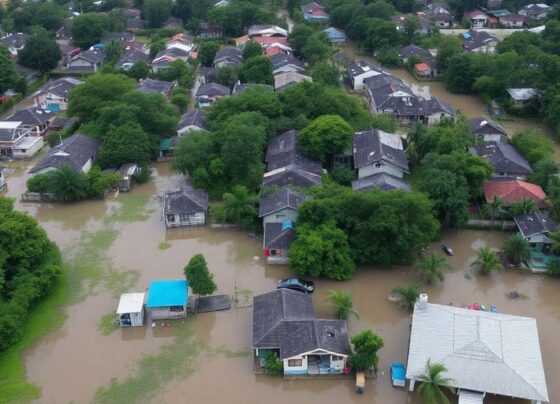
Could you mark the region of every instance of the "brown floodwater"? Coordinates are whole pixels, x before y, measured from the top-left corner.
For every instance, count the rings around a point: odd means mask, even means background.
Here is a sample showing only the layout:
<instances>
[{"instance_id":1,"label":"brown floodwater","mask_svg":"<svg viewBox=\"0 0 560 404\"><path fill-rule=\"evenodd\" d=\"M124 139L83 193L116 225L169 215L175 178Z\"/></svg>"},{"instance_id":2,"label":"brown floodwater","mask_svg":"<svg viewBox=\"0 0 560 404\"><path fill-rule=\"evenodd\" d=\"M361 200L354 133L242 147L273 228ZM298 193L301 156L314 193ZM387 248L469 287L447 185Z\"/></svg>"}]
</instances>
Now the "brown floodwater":
<instances>
[{"instance_id":1,"label":"brown floodwater","mask_svg":"<svg viewBox=\"0 0 560 404\"><path fill-rule=\"evenodd\" d=\"M251 342L251 308L244 304L249 296L273 290L276 280L289 275L287 268L265 265L259 258L261 241L239 231L203 228L166 231L161 220L161 208L155 195L165 190L177 187L184 179L179 175L171 173L166 164L155 164L151 182L134 188L130 195L111 196L105 200L73 204L30 204L17 202L16 207L36 217L65 253L78 245L84 233L111 228L119 234L104 254L106 265L117 271L133 270L139 273L138 283L130 291L143 291L152 279L181 278L183 267L193 254L204 253L219 288L217 292L238 296L241 307L224 312L201 314L189 321L193 334L213 348L223 347L233 351L248 350ZM352 291L359 319L350 318L348 326L351 335L371 327L385 339L385 346L380 352L380 372L377 381L368 381L365 393L357 396L352 380L285 380L252 374L252 357L231 357L203 354L196 360L196 370L193 374L172 380L159 391L151 402L172 403L194 400L212 403L284 403L288 401L307 403L421 403L418 394L391 387L388 368L391 361L406 361L411 317L387 298L394 287L418 281L409 267L384 268L362 267L351 281L341 282L317 280L314 298L317 316L332 316L325 299L328 290L345 288ZM67 308L68 317L62 329L43 338L25 353L25 364L28 378L43 390L39 403L89 403L98 388L109 385L111 379L122 380L135 372L137 362L146 354L154 353L173 340L173 328L143 328L118 330L107 336L100 334L97 324L101 317L115 310L118 301L114 293L101 285L82 301ZM536 317L551 403L560 400L560 386L554 382L560 374L560 352L557 348L557 339L560 332L560 281L541 276L504 272L482 277L475 274L470 265L475 258L475 249L485 245L498 248L508 234L498 232L463 231L447 233L443 240L457 252L449 260L452 265L443 284L423 288L433 302L449 304L475 303L496 304L501 312ZM130 197L144 198L148 203L148 214L140 221L109 222L105 219ZM7 196L18 197L24 190L28 163L19 163L17 171L8 177ZM505 293L513 290L521 292L527 299L509 301ZM511 399L488 397L486 403L514 403ZM162 241L171 244L167 249L157 248ZM440 253L438 241L431 247Z\"/></svg>"}]
</instances>

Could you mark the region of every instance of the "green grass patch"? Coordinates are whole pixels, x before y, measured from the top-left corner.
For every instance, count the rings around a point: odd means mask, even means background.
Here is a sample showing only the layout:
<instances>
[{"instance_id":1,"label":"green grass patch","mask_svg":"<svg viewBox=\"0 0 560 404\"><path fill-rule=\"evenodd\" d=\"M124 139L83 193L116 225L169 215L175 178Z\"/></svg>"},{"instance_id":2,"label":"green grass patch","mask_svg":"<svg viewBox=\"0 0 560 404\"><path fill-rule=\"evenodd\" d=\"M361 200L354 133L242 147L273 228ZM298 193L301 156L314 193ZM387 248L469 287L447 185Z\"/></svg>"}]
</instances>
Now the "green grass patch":
<instances>
[{"instance_id":1,"label":"green grass patch","mask_svg":"<svg viewBox=\"0 0 560 404\"><path fill-rule=\"evenodd\" d=\"M119 325L115 322L116 316L114 312L111 312L106 314L102 316L98 323L98 329L102 335L108 336L119 328Z\"/></svg>"},{"instance_id":2,"label":"green grass patch","mask_svg":"<svg viewBox=\"0 0 560 404\"><path fill-rule=\"evenodd\" d=\"M61 308L67 300L69 292L69 286L67 276L68 268L63 268L63 272L57 284L53 285L53 292L31 312L27 321L19 342L0 354L0 403L19 403L32 401L40 396L40 389L27 381L22 355L23 351L31 347L37 339L61 328L66 318L66 314L62 313Z\"/></svg>"},{"instance_id":3,"label":"green grass patch","mask_svg":"<svg viewBox=\"0 0 560 404\"><path fill-rule=\"evenodd\" d=\"M246 357L250 355L250 350L245 349L237 350L231 350L227 348L223 347L219 347L219 348L214 349L213 353L217 355L223 356L227 358L239 358Z\"/></svg>"},{"instance_id":4,"label":"green grass patch","mask_svg":"<svg viewBox=\"0 0 560 404\"><path fill-rule=\"evenodd\" d=\"M111 292L112 296L116 298L122 294L128 292L135 287L140 277L140 273L135 270L128 270L118 271L113 269L109 269L103 276L103 281L105 289Z\"/></svg>"},{"instance_id":5,"label":"green grass patch","mask_svg":"<svg viewBox=\"0 0 560 404\"><path fill-rule=\"evenodd\" d=\"M195 372L197 360L200 354L209 348L202 340L196 339L186 325L182 323L173 324L177 333L173 343L164 346L155 354L146 355L138 361L136 370L133 375L121 381L113 379L109 386L98 389L94 397L93 402L101 404L147 402L156 395L165 384L173 380L187 376Z\"/></svg>"},{"instance_id":6,"label":"green grass patch","mask_svg":"<svg viewBox=\"0 0 560 404\"><path fill-rule=\"evenodd\" d=\"M142 195L136 195L129 193L120 194L118 201L121 206L104 219L105 224L114 223L128 223L138 221L143 221L148 219L153 211L154 210L147 207L150 200L150 197Z\"/></svg>"},{"instance_id":7,"label":"green grass patch","mask_svg":"<svg viewBox=\"0 0 560 404\"><path fill-rule=\"evenodd\" d=\"M162 250L166 250L172 247L172 244L168 242L162 242L158 244L158 249Z\"/></svg>"}]
</instances>

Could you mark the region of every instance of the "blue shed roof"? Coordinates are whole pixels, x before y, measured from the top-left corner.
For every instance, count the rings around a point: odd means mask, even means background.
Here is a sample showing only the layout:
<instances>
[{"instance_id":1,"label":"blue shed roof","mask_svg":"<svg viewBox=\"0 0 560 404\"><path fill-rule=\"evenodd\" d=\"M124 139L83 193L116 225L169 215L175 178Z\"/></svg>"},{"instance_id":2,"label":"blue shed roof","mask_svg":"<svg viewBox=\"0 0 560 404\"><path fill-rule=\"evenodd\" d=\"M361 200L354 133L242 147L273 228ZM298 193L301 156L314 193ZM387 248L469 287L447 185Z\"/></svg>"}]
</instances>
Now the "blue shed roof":
<instances>
[{"instance_id":1,"label":"blue shed roof","mask_svg":"<svg viewBox=\"0 0 560 404\"><path fill-rule=\"evenodd\" d=\"M345 32L337 28L334 27L330 27L323 30L330 40L331 39L339 39L341 38L346 39L346 35Z\"/></svg>"},{"instance_id":2,"label":"blue shed roof","mask_svg":"<svg viewBox=\"0 0 560 404\"><path fill-rule=\"evenodd\" d=\"M185 280L163 280L161 281L155 281L150 284L148 295L148 299L146 307L151 308L173 306L183 306L187 304L188 296L188 282Z\"/></svg>"}]
</instances>

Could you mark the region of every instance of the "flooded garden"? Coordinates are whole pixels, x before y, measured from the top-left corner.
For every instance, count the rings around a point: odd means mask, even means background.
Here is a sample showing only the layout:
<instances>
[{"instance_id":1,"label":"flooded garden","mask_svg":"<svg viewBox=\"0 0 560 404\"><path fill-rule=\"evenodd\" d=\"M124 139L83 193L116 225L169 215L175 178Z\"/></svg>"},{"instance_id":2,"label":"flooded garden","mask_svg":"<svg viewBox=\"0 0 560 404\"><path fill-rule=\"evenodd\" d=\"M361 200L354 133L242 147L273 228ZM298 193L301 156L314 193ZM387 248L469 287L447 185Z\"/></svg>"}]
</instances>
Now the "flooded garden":
<instances>
[{"instance_id":1,"label":"flooded garden","mask_svg":"<svg viewBox=\"0 0 560 404\"><path fill-rule=\"evenodd\" d=\"M406 362L411 316L387 298L395 286L410 285L419 279L410 267L379 268L362 266L350 282L316 280L316 292L313 296L317 316L331 318L332 313L325 300L330 289L347 289L353 292L354 306L361 317L348 320L349 334L353 335L365 329L373 329L385 339L385 347L380 350L378 380L369 380L364 395L355 394L353 380L285 380L281 377L254 376L250 349L252 320L251 297L274 289L276 281L291 274L286 267L265 265L261 258L261 240L238 230L203 228L166 230L161 218L161 206L156 194L178 187L184 180L183 176L170 172L167 164L154 164L152 180L128 193L110 197L105 200L70 204L31 204L16 202L16 209L27 211L36 218L62 250L67 266L66 282L69 290L65 312L67 317L62 327L37 341L23 356L27 379L41 389L40 403L102 403L147 402L170 403L197 400L208 402L254 403L258 402L281 403L288 401L333 403L365 402L382 403L421 403L418 394L392 387L388 370L392 361ZM477 303L497 305L499 312L536 317L551 403L560 400L560 386L554 382L560 374L560 353L556 343L560 330L560 281L541 275L504 271L486 277L478 275L471 264L476 258L476 249L482 246L498 248L509 234L500 232L466 230L447 234L430 247L441 254L439 246L443 242L455 250L443 283L423 288L431 302L456 305ZM184 265L196 253L203 253L218 286L218 293L232 295L236 304L231 310L190 316L185 324L178 321L172 326L116 329L112 322L119 295L124 292L144 291L153 279L182 279ZM17 198L25 191L26 169L33 162L15 163L16 171L7 177L8 187L5 196ZM523 402L487 396L487 403ZM518 292L518 299L507 298L511 291Z\"/></svg>"}]
</instances>

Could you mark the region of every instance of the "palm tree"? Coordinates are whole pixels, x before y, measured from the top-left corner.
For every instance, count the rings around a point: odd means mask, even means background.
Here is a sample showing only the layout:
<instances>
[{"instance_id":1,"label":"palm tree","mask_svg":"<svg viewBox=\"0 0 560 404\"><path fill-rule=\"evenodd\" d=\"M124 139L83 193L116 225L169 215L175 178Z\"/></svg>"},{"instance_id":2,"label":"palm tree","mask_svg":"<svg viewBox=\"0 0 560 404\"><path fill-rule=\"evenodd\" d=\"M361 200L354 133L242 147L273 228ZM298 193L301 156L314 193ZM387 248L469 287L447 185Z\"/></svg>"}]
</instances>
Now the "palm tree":
<instances>
[{"instance_id":1,"label":"palm tree","mask_svg":"<svg viewBox=\"0 0 560 404\"><path fill-rule=\"evenodd\" d=\"M510 213L514 216L534 212L536 209L535 203L532 199L524 198L519 201L515 203L512 204L510 208Z\"/></svg>"},{"instance_id":2,"label":"palm tree","mask_svg":"<svg viewBox=\"0 0 560 404\"><path fill-rule=\"evenodd\" d=\"M426 283L431 284L436 280L443 281L444 277L443 270L451 267L445 258L440 256L433 252L431 254L423 256L420 260L416 262L415 269L419 272L420 276Z\"/></svg>"},{"instance_id":3,"label":"palm tree","mask_svg":"<svg viewBox=\"0 0 560 404\"><path fill-rule=\"evenodd\" d=\"M506 257L512 264L519 265L521 262L530 258L531 249L529 243L521 234L517 233L508 238L504 244L502 250Z\"/></svg>"},{"instance_id":4,"label":"palm tree","mask_svg":"<svg viewBox=\"0 0 560 404\"><path fill-rule=\"evenodd\" d=\"M414 308L417 298L419 294L419 286L416 284L408 286L402 286L396 287L393 291L393 293L400 297L400 302L401 306L405 308L409 311L412 312Z\"/></svg>"},{"instance_id":5,"label":"palm tree","mask_svg":"<svg viewBox=\"0 0 560 404\"><path fill-rule=\"evenodd\" d=\"M480 247L477 252L477 260L473 262L472 266L477 266L480 273L484 275L489 274L493 270L501 270L501 265L498 257L494 251L487 247Z\"/></svg>"},{"instance_id":6,"label":"palm tree","mask_svg":"<svg viewBox=\"0 0 560 404\"><path fill-rule=\"evenodd\" d=\"M560 165L551 158L547 157L540 160L535 164L533 174L531 174L530 179L531 182L538 184L547 192L548 192L551 186L556 182L558 182L558 174L560 174Z\"/></svg>"},{"instance_id":7,"label":"palm tree","mask_svg":"<svg viewBox=\"0 0 560 404\"><path fill-rule=\"evenodd\" d=\"M335 290L330 290L327 296L327 300L335 312L335 316L339 319L347 319L351 313L353 315L357 318L359 318L359 313L353 308L352 293L348 290L337 291Z\"/></svg>"},{"instance_id":8,"label":"palm tree","mask_svg":"<svg viewBox=\"0 0 560 404\"><path fill-rule=\"evenodd\" d=\"M450 392L454 393L454 389L451 385L454 379L446 378L443 374L448 371L443 364L437 363L431 363L429 358L426 364L426 372L417 379L421 382L418 390L423 399L425 404L450 404L450 402L446 396L442 387L449 390Z\"/></svg>"},{"instance_id":9,"label":"palm tree","mask_svg":"<svg viewBox=\"0 0 560 404\"><path fill-rule=\"evenodd\" d=\"M553 240L553 243L551 248L554 253L559 253L560 251L560 231L555 231L557 232L552 232L548 233L547 237Z\"/></svg>"},{"instance_id":10,"label":"palm tree","mask_svg":"<svg viewBox=\"0 0 560 404\"><path fill-rule=\"evenodd\" d=\"M73 168L67 165L62 165L57 169L48 174L51 176L51 187L55 195L60 199L64 201L75 201L86 198L88 196L89 186L86 176L81 171L77 171Z\"/></svg>"},{"instance_id":11,"label":"palm tree","mask_svg":"<svg viewBox=\"0 0 560 404\"><path fill-rule=\"evenodd\" d=\"M224 211L227 219L242 226L249 225L257 215L256 205L258 201L258 196L250 194L245 186L238 186L233 187L232 193L224 193L223 198L225 202Z\"/></svg>"},{"instance_id":12,"label":"palm tree","mask_svg":"<svg viewBox=\"0 0 560 404\"><path fill-rule=\"evenodd\" d=\"M491 215L492 225L494 225L494 221L496 216L496 214L503 205L503 200L497 195L495 195L491 201L490 200L489 204L491 211Z\"/></svg>"}]
</instances>

